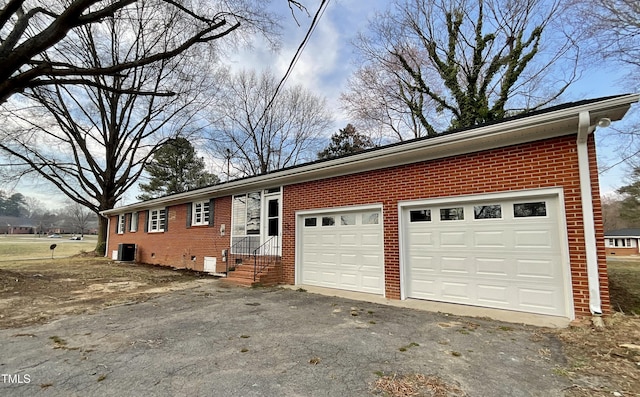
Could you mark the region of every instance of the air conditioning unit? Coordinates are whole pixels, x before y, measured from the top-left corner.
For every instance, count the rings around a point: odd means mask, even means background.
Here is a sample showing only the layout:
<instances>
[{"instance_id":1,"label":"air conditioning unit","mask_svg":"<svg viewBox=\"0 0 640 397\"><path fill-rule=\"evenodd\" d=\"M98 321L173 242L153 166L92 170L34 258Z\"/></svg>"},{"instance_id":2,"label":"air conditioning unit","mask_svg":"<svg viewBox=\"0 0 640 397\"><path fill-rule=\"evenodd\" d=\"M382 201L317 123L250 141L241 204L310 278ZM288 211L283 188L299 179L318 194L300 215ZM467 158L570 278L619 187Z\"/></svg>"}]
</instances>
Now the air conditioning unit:
<instances>
[{"instance_id":1,"label":"air conditioning unit","mask_svg":"<svg viewBox=\"0 0 640 397\"><path fill-rule=\"evenodd\" d=\"M135 261L136 249L136 244L125 244L123 243L118 245L118 251L117 260L125 262Z\"/></svg>"}]
</instances>

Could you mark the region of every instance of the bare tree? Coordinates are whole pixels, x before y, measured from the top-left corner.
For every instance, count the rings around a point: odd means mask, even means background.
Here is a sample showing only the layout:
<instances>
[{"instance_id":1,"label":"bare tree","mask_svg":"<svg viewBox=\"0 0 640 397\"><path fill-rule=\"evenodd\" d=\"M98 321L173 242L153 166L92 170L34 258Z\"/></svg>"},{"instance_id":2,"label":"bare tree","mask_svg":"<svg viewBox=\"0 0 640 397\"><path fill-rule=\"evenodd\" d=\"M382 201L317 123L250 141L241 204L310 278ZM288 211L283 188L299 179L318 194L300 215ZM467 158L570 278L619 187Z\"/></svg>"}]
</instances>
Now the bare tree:
<instances>
[{"instance_id":1,"label":"bare tree","mask_svg":"<svg viewBox=\"0 0 640 397\"><path fill-rule=\"evenodd\" d=\"M405 84L401 77L402 73L396 62L391 59L387 59L379 65L364 65L357 69L347 82L346 91L342 93L340 98L343 106L354 120L357 120L362 129L379 138L390 134L392 139L401 141L407 138L417 138L427 134L417 115L427 115L434 107L426 95L409 85ZM446 124L438 126L445 129ZM406 105L411 104L413 109Z\"/></svg>"},{"instance_id":2,"label":"bare tree","mask_svg":"<svg viewBox=\"0 0 640 397\"><path fill-rule=\"evenodd\" d=\"M640 83L637 71L640 66L640 4L635 0L571 0L571 12L566 14L565 24L573 24L576 30L581 29L581 38L592 41L586 43L587 56L605 60L607 65L617 65L624 64L631 66L629 76L634 79L636 84Z\"/></svg>"},{"instance_id":3,"label":"bare tree","mask_svg":"<svg viewBox=\"0 0 640 397\"><path fill-rule=\"evenodd\" d=\"M603 219L603 226L605 231L608 231L626 228L633 226L634 224L625 219L621 216L622 208L622 203L623 197L617 195L611 194L609 195L605 195L601 197Z\"/></svg>"},{"instance_id":4,"label":"bare tree","mask_svg":"<svg viewBox=\"0 0 640 397\"><path fill-rule=\"evenodd\" d=\"M274 96L278 81L270 72L264 72L258 76L255 72L242 71L228 78L224 88L223 101L224 105L211 112L216 118L214 125L215 133L210 139L214 151L228 158L229 166L236 176L258 175L296 164L303 160L309 160L315 158L317 151L317 138L329 128L332 119L323 100L298 85L284 89Z\"/></svg>"},{"instance_id":5,"label":"bare tree","mask_svg":"<svg viewBox=\"0 0 640 397\"><path fill-rule=\"evenodd\" d=\"M0 12L0 103L4 102L13 94L22 92L26 89L50 85L71 85L84 84L93 86L98 83L91 77L99 75L118 76L139 67L146 66L165 59L170 59L196 45L203 43L213 43L238 29L242 23L245 28L259 26L273 33L276 25L274 17L255 4L249 6L247 1L237 1L238 9L229 9L228 2L160 0L115 0L106 2L99 0L7 0ZM77 33L78 29L100 26L102 22L124 12L130 16L141 6L147 8L163 9L180 16L172 23L180 23L180 29L169 26L174 36L164 36L165 45L146 52L140 58L124 58L94 65L87 65L83 63L69 63L64 54L63 46L78 39ZM289 0L290 7L301 7L297 1ZM102 86L113 90L117 87Z\"/></svg>"},{"instance_id":6,"label":"bare tree","mask_svg":"<svg viewBox=\"0 0 640 397\"><path fill-rule=\"evenodd\" d=\"M126 191L135 184L143 171L143 166L163 143L179 134L186 135L199 125L194 109L204 107L205 92L215 81L216 73L206 67L214 61L204 52L196 52L196 48L184 48L183 38L191 29L189 20L184 18L185 8L177 3L151 0L135 2L132 6L113 10L98 24L83 25L73 31L74 39L59 42L54 50L56 60L53 65L73 65L73 70L88 71L79 79L64 78L61 82L57 73L49 80L36 79L30 90L24 93L28 100L13 100L3 104L6 130L0 142L0 149L7 155L16 177L34 173L53 184L71 200L97 213L113 208ZM103 253L107 224L105 218L100 218L97 252ZM201 29L198 42L215 33L209 27ZM106 73L104 65L118 65L116 74L110 69ZM42 59L54 58L49 53L41 54ZM232 31L228 29L217 33L220 37ZM167 87L171 87L174 92L169 94ZM144 60L155 59L153 63Z\"/></svg>"},{"instance_id":7,"label":"bare tree","mask_svg":"<svg viewBox=\"0 0 640 397\"><path fill-rule=\"evenodd\" d=\"M370 105L386 118L386 125L391 126L394 122L408 130L403 132L398 128L391 128L394 134L406 137L437 134L443 124L454 129L500 119L508 115L540 108L557 99L576 77L577 46L555 29L554 40L548 40L550 27L560 13L559 2L538 0L396 0L393 10L377 16L371 23L369 35L361 35L356 44L361 56L361 68L354 77L345 96L352 97L354 90L374 88L373 101L346 101L346 107L353 114L368 117L363 108ZM372 69L379 73L373 85L366 83ZM387 116L381 105L391 104Z\"/></svg>"},{"instance_id":8,"label":"bare tree","mask_svg":"<svg viewBox=\"0 0 640 397\"><path fill-rule=\"evenodd\" d=\"M38 215L46 212L45 205L39 200L33 197L26 196L25 199L25 208L27 217L31 219L35 218Z\"/></svg>"},{"instance_id":9,"label":"bare tree","mask_svg":"<svg viewBox=\"0 0 640 397\"><path fill-rule=\"evenodd\" d=\"M84 237L84 233L89 227L89 223L93 220L95 221L96 214L87 208L87 207L77 203L74 203L69 205L66 209L67 216L71 219L75 231L80 230L81 237Z\"/></svg>"},{"instance_id":10,"label":"bare tree","mask_svg":"<svg viewBox=\"0 0 640 397\"><path fill-rule=\"evenodd\" d=\"M637 92L640 88L640 3L635 0L571 0L563 21L564 25L573 25L574 29L581 34L576 38L580 40L584 55L585 63L594 71L610 79L609 84L613 85L617 83L624 92ZM622 164L634 169L640 166L640 110L636 105L630 111L625 120L599 132L597 136L599 148L608 148L599 152L601 155L599 160L601 172L605 172ZM612 153L609 158L603 155L606 151Z\"/></svg>"}]
</instances>

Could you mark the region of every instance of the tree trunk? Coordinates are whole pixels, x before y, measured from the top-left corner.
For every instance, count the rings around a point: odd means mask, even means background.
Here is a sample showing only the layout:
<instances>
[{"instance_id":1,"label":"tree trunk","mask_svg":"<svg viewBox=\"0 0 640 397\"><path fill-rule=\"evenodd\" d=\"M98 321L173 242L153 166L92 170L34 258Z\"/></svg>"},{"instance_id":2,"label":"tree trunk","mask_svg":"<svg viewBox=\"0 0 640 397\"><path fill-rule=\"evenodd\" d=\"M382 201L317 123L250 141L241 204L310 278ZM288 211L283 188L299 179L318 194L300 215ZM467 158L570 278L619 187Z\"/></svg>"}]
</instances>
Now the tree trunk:
<instances>
[{"instance_id":1,"label":"tree trunk","mask_svg":"<svg viewBox=\"0 0 640 397\"><path fill-rule=\"evenodd\" d=\"M106 238L108 234L108 218L102 217L104 216L99 215L98 220L98 237L96 246L95 251L97 255L104 256L106 253Z\"/></svg>"}]
</instances>

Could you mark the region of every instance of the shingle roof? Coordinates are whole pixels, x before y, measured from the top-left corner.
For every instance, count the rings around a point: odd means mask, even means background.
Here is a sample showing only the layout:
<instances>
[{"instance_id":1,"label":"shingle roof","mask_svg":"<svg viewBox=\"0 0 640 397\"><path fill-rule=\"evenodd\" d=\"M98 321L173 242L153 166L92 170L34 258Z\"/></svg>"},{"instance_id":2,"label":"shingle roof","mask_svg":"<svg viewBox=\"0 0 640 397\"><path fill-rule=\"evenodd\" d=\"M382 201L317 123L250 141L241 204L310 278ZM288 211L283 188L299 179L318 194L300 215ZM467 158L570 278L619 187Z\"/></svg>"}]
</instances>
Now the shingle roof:
<instances>
[{"instance_id":1,"label":"shingle roof","mask_svg":"<svg viewBox=\"0 0 640 397\"><path fill-rule=\"evenodd\" d=\"M608 237L640 237L640 228L625 228L627 229L622 229L607 231L603 234L605 234L605 238Z\"/></svg>"}]
</instances>

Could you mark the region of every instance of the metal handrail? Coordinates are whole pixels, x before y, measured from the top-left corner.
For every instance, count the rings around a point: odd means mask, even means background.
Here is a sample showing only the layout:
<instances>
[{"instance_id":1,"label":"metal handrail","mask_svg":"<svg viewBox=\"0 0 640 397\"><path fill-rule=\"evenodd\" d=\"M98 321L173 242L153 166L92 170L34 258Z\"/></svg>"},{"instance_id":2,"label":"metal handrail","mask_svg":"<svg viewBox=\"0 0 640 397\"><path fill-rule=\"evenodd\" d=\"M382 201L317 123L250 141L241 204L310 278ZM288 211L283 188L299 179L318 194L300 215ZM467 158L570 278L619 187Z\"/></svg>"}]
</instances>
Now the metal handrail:
<instances>
[{"instance_id":1,"label":"metal handrail","mask_svg":"<svg viewBox=\"0 0 640 397\"><path fill-rule=\"evenodd\" d=\"M229 247L227 251L226 272L227 276L229 273L229 264L233 257L234 267L238 265L237 260L237 256L250 256L247 254L243 254L233 253L238 251L237 247L244 247L239 252L247 252L249 245L248 246L249 240L249 236L246 236Z\"/></svg>"},{"instance_id":2,"label":"metal handrail","mask_svg":"<svg viewBox=\"0 0 640 397\"><path fill-rule=\"evenodd\" d=\"M254 261L254 277L253 279L255 283L258 274L259 274L272 263L271 258L279 258L278 251L278 236L273 236L270 238L257 248L253 251ZM258 260L258 251L260 255Z\"/></svg>"}]
</instances>

